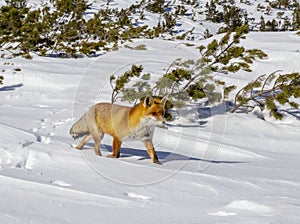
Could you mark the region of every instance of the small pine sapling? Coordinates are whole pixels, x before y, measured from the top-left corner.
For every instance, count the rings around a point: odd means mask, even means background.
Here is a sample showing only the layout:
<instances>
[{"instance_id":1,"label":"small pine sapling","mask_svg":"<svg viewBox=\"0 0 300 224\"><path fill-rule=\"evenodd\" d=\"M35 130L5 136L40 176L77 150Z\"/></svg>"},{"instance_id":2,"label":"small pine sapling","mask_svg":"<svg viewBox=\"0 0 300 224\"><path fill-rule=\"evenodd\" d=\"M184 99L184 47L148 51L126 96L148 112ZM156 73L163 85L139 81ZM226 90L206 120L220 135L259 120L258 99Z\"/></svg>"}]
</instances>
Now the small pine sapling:
<instances>
[{"instance_id":1,"label":"small pine sapling","mask_svg":"<svg viewBox=\"0 0 300 224\"><path fill-rule=\"evenodd\" d=\"M283 116L282 112L279 107L279 105L288 105L293 108L298 108L299 106L294 100L300 97L300 73L290 73L281 75L276 71L267 76L263 75L259 76L257 79L249 83L237 92L234 102L234 105L229 112L233 113L237 111L242 111L247 112L251 111L258 106L262 110L267 109L271 115L277 119L281 120Z\"/></svg>"},{"instance_id":2,"label":"small pine sapling","mask_svg":"<svg viewBox=\"0 0 300 224\"><path fill-rule=\"evenodd\" d=\"M251 72L250 65L257 58L261 59L267 56L265 53L258 49L245 49L240 43L241 39L245 39L248 32L248 27L244 26L237 29L235 33L228 32L219 40L213 40L206 46L199 46L200 58L196 60L185 60L177 59L169 66L164 74L151 86L149 81L150 79L150 74L142 76L137 82L132 77L140 78L143 67L133 65L130 71L126 72L117 78L113 74L110 80L113 91L111 99L113 103L118 99L135 102L146 94L151 94L157 96L163 96L167 95L170 101L174 107L182 107L188 102L203 102L211 104L219 102L222 98L222 93L217 90L223 87L224 91L224 97L228 96L231 91L235 89L235 86L226 87L225 82L217 79L215 75L221 73L226 74L229 72L237 72L241 70ZM135 82L133 85L128 83L131 81Z\"/></svg>"},{"instance_id":3,"label":"small pine sapling","mask_svg":"<svg viewBox=\"0 0 300 224\"><path fill-rule=\"evenodd\" d=\"M114 103L121 97L122 100L133 101L141 97L136 96L138 95L136 94L141 92L138 90L145 90L143 89L148 87L142 82L136 82L133 87L134 88L128 88L127 86L134 77L138 78L140 77L143 70L143 66L141 64L140 66L132 65L131 69L125 72L121 75L117 77L115 75L111 75L110 78L110 84L112 89L111 102ZM151 77L148 75L143 75L141 80L149 80L147 79ZM122 93L122 96L119 95Z\"/></svg>"},{"instance_id":4,"label":"small pine sapling","mask_svg":"<svg viewBox=\"0 0 300 224\"><path fill-rule=\"evenodd\" d=\"M247 72L251 72L250 66L256 58L262 59L267 56L264 52L258 49L246 49L242 46L240 44L241 39L245 39L248 32L248 26L243 26L238 28L234 34L228 32L222 37L220 41L214 40L210 42L207 46L202 45L198 47L200 54L200 58L197 60L191 60L183 61L179 59L170 66L176 68L170 73L164 74L160 80L160 84L155 87L161 90L163 88L168 90L170 96L186 96L181 100L186 101L191 100L196 101L203 98L207 98L209 103L215 103L221 100L222 94L216 91L218 86L225 86L225 83L214 78L215 72L227 74L229 72L238 72L239 70L243 70ZM227 96L235 87L233 86L229 88L224 87L224 92Z\"/></svg>"}]
</instances>

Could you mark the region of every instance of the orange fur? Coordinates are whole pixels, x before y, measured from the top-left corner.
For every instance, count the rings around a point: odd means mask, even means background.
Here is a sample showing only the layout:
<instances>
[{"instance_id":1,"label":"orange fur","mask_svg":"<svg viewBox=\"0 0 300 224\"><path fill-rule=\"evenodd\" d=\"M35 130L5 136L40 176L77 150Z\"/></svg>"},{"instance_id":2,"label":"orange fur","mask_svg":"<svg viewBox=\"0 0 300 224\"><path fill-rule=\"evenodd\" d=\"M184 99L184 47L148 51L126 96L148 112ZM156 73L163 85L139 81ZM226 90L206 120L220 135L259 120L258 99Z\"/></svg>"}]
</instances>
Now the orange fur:
<instances>
[{"instance_id":1,"label":"orange fur","mask_svg":"<svg viewBox=\"0 0 300 224\"><path fill-rule=\"evenodd\" d=\"M108 134L113 137L112 154L110 157L119 158L122 141L126 140L135 139L142 140L147 149L148 154L154 163L159 163L152 141L153 131L157 122L162 122L164 119L164 107L165 99L154 98L148 95L145 100L134 106L130 107L107 103L100 103L93 106L71 128L70 133L74 138L85 136L76 148L81 149L92 137L95 143L94 150L96 155L102 155L99 149L101 138L102 140L104 134Z\"/></svg>"}]
</instances>

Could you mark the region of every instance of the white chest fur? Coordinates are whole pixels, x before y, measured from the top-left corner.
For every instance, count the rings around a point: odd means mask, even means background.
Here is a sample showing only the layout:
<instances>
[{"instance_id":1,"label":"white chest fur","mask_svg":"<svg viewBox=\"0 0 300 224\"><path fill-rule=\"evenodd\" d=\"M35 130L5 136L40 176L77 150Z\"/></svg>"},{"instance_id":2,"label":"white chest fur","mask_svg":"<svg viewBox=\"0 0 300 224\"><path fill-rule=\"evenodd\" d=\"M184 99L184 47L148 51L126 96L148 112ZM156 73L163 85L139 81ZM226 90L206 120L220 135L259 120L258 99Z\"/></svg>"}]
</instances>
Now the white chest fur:
<instances>
[{"instance_id":1,"label":"white chest fur","mask_svg":"<svg viewBox=\"0 0 300 224\"><path fill-rule=\"evenodd\" d=\"M132 130L132 131L123 141L144 140L152 139L153 137L153 133L156 125L154 120L150 118L143 118L138 126Z\"/></svg>"}]
</instances>

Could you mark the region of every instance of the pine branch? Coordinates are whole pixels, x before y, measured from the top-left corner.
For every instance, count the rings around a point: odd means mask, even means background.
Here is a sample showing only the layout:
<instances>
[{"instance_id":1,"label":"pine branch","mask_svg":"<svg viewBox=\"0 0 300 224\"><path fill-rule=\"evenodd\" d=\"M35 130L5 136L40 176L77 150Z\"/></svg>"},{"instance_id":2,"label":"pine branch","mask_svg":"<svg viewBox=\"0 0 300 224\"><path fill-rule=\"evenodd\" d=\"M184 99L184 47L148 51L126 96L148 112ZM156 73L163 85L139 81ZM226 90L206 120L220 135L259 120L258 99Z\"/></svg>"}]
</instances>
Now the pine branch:
<instances>
[{"instance_id":1,"label":"pine branch","mask_svg":"<svg viewBox=\"0 0 300 224\"><path fill-rule=\"evenodd\" d=\"M261 89L264 90L265 87L267 82L268 82L269 79L277 73L283 70L277 70L273 72L265 79L264 84L263 84ZM273 88L275 87L275 83L276 83L275 81Z\"/></svg>"},{"instance_id":2,"label":"pine branch","mask_svg":"<svg viewBox=\"0 0 300 224\"><path fill-rule=\"evenodd\" d=\"M241 89L238 92L235 97L234 106L230 111L232 113L243 107L249 107L248 102L252 101L262 109L266 107L270 110L270 114L277 119L282 119L282 114L278 110L275 101L281 104L287 103L294 107L298 107L298 104L290 100L290 96L299 97L300 95L297 91L299 91L299 81L300 77L299 73L286 74L282 75L278 75L272 87L267 88L267 83L271 81L275 78L275 74L279 71L275 71L262 80L261 80L265 75L260 76L255 80L251 82ZM254 89L258 84L262 86L259 91L253 92Z\"/></svg>"}]
</instances>

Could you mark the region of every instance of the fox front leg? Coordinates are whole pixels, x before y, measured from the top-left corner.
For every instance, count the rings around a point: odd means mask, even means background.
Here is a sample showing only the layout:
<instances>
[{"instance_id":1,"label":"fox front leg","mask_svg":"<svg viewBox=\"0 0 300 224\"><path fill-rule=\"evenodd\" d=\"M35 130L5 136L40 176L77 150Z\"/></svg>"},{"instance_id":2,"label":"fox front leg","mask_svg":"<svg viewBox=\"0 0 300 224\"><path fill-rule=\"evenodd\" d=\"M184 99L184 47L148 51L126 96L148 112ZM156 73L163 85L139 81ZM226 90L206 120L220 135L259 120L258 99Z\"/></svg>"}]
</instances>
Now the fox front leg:
<instances>
[{"instance_id":1,"label":"fox front leg","mask_svg":"<svg viewBox=\"0 0 300 224\"><path fill-rule=\"evenodd\" d=\"M145 146L147 149L147 151L153 163L161 164L159 160L158 159L157 155L154 148L153 144L151 140L144 140L143 142Z\"/></svg>"},{"instance_id":2,"label":"fox front leg","mask_svg":"<svg viewBox=\"0 0 300 224\"><path fill-rule=\"evenodd\" d=\"M85 135L83 139L81 140L80 145L79 143L76 147L76 149L81 150L83 147L92 137L91 135Z\"/></svg>"},{"instance_id":3,"label":"fox front leg","mask_svg":"<svg viewBox=\"0 0 300 224\"><path fill-rule=\"evenodd\" d=\"M100 141L97 135L96 137L93 136L95 144L94 145L94 151L97 156L102 156L101 152L99 148L100 144Z\"/></svg>"}]
</instances>

